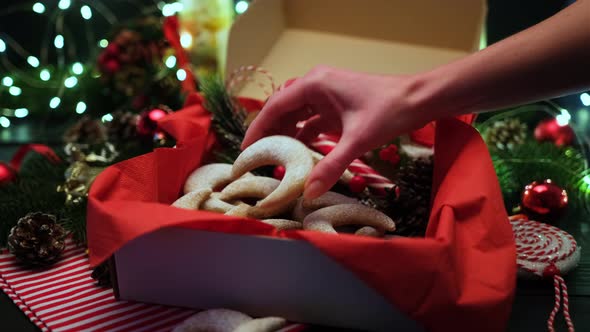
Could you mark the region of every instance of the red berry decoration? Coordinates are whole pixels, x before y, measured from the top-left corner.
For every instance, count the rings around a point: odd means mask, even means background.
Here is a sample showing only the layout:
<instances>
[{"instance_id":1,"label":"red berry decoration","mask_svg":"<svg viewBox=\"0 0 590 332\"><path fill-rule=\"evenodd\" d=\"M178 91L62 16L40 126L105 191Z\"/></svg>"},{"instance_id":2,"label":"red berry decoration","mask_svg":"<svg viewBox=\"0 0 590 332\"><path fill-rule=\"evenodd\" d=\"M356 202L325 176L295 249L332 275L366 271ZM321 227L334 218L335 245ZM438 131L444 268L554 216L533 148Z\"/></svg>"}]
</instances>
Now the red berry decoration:
<instances>
[{"instance_id":1,"label":"red berry decoration","mask_svg":"<svg viewBox=\"0 0 590 332\"><path fill-rule=\"evenodd\" d=\"M121 66L120 67L120 63L115 59L110 59L105 62L104 67L105 72L110 73L108 74L113 74L119 71Z\"/></svg>"},{"instance_id":2,"label":"red berry decoration","mask_svg":"<svg viewBox=\"0 0 590 332\"><path fill-rule=\"evenodd\" d=\"M551 278L556 275L560 275L560 271L559 270L555 264L552 263L546 267L543 271L543 277L547 278Z\"/></svg>"},{"instance_id":3,"label":"red berry decoration","mask_svg":"<svg viewBox=\"0 0 590 332\"><path fill-rule=\"evenodd\" d=\"M521 199L521 206L524 212L530 219L549 223L557 221L562 216L566 210L568 205L568 199L567 192L562 188L553 183L548 179L541 183L533 182L525 187Z\"/></svg>"},{"instance_id":4,"label":"red berry decoration","mask_svg":"<svg viewBox=\"0 0 590 332\"><path fill-rule=\"evenodd\" d=\"M367 185L366 180L361 176L355 175L357 176L352 177L352 178L349 183L349 187L352 192L357 193L364 191Z\"/></svg>"},{"instance_id":5,"label":"red berry decoration","mask_svg":"<svg viewBox=\"0 0 590 332\"><path fill-rule=\"evenodd\" d=\"M559 147L563 146L572 145L575 135L573 130L568 124L562 125L555 118L545 120L539 123L535 129L534 134L537 141L550 141Z\"/></svg>"},{"instance_id":6,"label":"red berry decoration","mask_svg":"<svg viewBox=\"0 0 590 332\"><path fill-rule=\"evenodd\" d=\"M12 182L16 179L16 173L14 169L9 165L7 163L1 162L0 163L0 185L6 184Z\"/></svg>"},{"instance_id":7,"label":"red berry decoration","mask_svg":"<svg viewBox=\"0 0 590 332\"><path fill-rule=\"evenodd\" d=\"M284 166L278 165L280 166L276 166L273 171L273 176L275 179L282 180L285 174L286 170Z\"/></svg>"},{"instance_id":8,"label":"red berry decoration","mask_svg":"<svg viewBox=\"0 0 590 332\"><path fill-rule=\"evenodd\" d=\"M379 151L379 158L384 161L390 162L393 165L397 165L399 162L401 158L399 155L397 145L393 144L392 144Z\"/></svg>"},{"instance_id":9,"label":"red berry decoration","mask_svg":"<svg viewBox=\"0 0 590 332\"><path fill-rule=\"evenodd\" d=\"M158 129L157 121L172 112L166 107L159 107L157 108L153 108L149 110L145 111L141 113L137 125L137 132L139 136L152 138L159 132Z\"/></svg>"}]
</instances>

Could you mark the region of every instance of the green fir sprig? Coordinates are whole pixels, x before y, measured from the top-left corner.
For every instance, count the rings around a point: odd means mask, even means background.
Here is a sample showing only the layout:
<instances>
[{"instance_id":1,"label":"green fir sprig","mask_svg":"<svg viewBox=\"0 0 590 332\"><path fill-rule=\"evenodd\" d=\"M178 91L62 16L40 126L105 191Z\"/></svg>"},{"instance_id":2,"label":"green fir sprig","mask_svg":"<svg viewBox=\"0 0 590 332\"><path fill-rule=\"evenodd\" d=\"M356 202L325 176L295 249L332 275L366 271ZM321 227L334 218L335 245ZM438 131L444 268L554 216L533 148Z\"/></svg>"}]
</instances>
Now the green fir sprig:
<instances>
[{"instance_id":1,"label":"green fir sprig","mask_svg":"<svg viewBox=\"0 0 590 332\"><path fill-rule=\"evenodd\" d=\"M241 151L240 147L247 129L245 125L246 111L236 102L232 101L232 97L228 93L222 80L219 76L205 77L201 81L201 88L205 98L205 108L212 113L212 126L216 134L220 144L223 148L215 152L218 161L233 163Z\"/></svg>"}]
</instances>

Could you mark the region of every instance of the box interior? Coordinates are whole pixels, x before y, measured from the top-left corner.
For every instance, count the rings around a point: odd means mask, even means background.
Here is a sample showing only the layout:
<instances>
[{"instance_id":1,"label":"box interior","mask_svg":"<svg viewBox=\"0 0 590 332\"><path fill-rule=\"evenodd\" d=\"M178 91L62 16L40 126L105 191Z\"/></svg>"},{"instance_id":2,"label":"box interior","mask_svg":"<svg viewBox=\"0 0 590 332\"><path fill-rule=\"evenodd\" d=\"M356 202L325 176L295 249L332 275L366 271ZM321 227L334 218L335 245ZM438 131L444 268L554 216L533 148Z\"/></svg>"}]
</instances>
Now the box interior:
<instances>
[{"instance_id":1,"label":"box interior","mask_svg":"<svg viewBox=\"0 0 590 332\"><path fill-rule=\"evenodd\" d=\"M387 0L358 1L354 0L257 0L246 14L236 20L230 32L226 65L226 76L242 65L258 65L270 71L278 84L290 78L301 76L317 65L321 64L371 73L390 74L408 74L430 69L463 56L477 49L485 10L484 1L455 0L442 3L434 0L419 0L415 1ZM248 97L263 98L263 91L252 83L244 87L240 94Z\"/></svg>"}]
</instances>

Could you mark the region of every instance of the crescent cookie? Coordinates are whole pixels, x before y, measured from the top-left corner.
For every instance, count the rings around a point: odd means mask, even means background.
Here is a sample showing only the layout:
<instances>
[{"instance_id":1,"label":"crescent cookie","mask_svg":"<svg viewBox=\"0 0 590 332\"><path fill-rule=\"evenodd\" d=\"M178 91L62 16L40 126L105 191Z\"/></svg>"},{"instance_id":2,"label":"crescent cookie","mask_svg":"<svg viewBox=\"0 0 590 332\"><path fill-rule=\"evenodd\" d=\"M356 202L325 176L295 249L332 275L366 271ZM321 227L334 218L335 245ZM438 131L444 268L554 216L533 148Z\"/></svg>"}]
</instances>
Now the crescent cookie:
<instances>
[{"instance_id":1,"label":"crescent cookie","mask_svg":"<svg viewBox=\"0 0 590 332\"><path fill-rule=\"evenodd\" d=\"M302 224L301 222L285 219L265 219L260 221L262 221L262 222L273 226L279 230L289 230L302 229Z\"/></svg>"},{"instance_id":2,"label":"crescent cookie","mask_svg":"<svg viewBox=\"0 0 590 332\"><path fill-rule=\"evenodd\" d=\"M359 225L370 226L382 231L387 231L391 232L395 230L395 222L386 215L379 211L369 207L359 204L341 204L322 208L311 213L305 217L303 224L304 230L312 230L329 233L337 233L334 226L355 225Z\"/></svg>"},{"instance_id":3,"label":"crescent cookie","mask_svg":"<svg viewBox=\"0 0 590 332\"><path fill-rule=\"evenodd\" d=\"M188 193L181 197L170 205L180 208L192 210L198 210L200 206L204 201L208 199L212 192L213 191L207 188L205 189L201 189L194 191Z\"/></svg>"},{"instance_id":4,"label":"crescent cookie","mask_svg":"<svg viewBox=\"0 0 590 332\"><path fill-rule=\"evenodd\" d=\"M262 198L266 197L270 194L280 185L280 181L273 178L261 176L254 176L248 177L241 178L229 184L220 192L219 199L226 201L229 201L241 198Z\"/></svg>"},{"instance_id":5,"label":"crescent cookie","mask_svg":"<svg viewBox=\"0 0 590 332\"><path fill-rule=\"evenodd\" d=\"M200 207L201 210L216 212L221 213L225 213L235 207L235 205L224 201L220 199L221 193L213 192L210 196Z\"/></svg>"},{"instance_id":6,"label":"crescent cookie","mask_svg":"<svg viewBox=\"0 0 590 332\"><path fill-rule=\"evenodd\" d=\"M280 186L281 181L273 178L260 176L254 176L241 178L227 185L221 192L219 198L225 201L230 201L242 198L254 198L263 199L269 195ZM250 217L259 218L264 218L280 214L288 210L293 206L292 202L285 201L268 207L264 207L254 206L249 209L248 214Z\"/></svg>"},{"instance_id":7,"label":"crescent cookie","mask_svg":"<svg viewBox=\"0 0 590 332\"><path fill-rule=\"evenodd\" d=\"M184 193L188 193L196 190L205 188L213 190L219 187L227 184L233 180L232 175L232 165L224 163L215 163L202 166L198 168L190 174L185 183L184 188ZM244 176L252 176L252 173L245 173Z\"/></svg>"},{"instance_id":8,"label":"crescent cookie","mask_svg":"<svg viewBox=\"0 0 590 332\"><path fill-rule=\"evenodd\" d=\"M240 326L252 320L251 317L240 312L226 309L212 309L210 310L202 311L188 318L174 328L172 332L231 332L236 330Z\"/></svg>"},{"instance_id":9,"label":"crescent cookie","mask_svg":"<svg viewBox=\"0 0 590 332\"><path fill-rule=\"evenodd\" d=\"M277 331L285 326L287 322L284 318L276 317L265 317L251 320L242 324L236 329L232 332L273 332Z\"/></svg>"},{"instance_id":10,"label":"crescent cookie","mask_svg":"<svg viewBox=\"0 0 590 332\"><path fill-rule=\"evenodd\" d=\"M239 217L249 217L249 211L253 207L245 203L239 203L241 204L235 206L231 209L225 213L225 215Z\"/></svg>"},{"instance_id":11,"label":"crescent cookie","mask_svg":"<svg viewBox=\"0 0 590 332\"><path fill-rule=\"evenodd\" d=\"M361 204L358 200L338 193L329 191L322 195L312 200L304 200L302 197L298 199L295 205L293 212L293 218L298 221L302 221L307 215L315 210L325 207L334 205L343 204Z\"/></svg>"},{"instance_id":12,"label":"crescent cookie","mask_svg":"<svg viewBox=\"0 0 590 332\"><path fill-rule=\"evenodd\" d=\"M269 165L283 165L285 168L285 174L278 187L269 195L257 203L255 207L264 208L270 208L276 206L282 206L296 200L302 193L304 188L304 184L310 173L314 165L313 160L308 149L304 144L297 140L287 136L269 136L259 140L244 150L235 161L233 166L232 173L233 177L237 178L249 171L262 166Z\"/></svg>"},{"instance_id":13,"label":"crescent cookie","mask_svg":"<svg viewBox=\"0 0 590 332\"><path fill-rule=\"evenodd\" d=\"M373 237L383 237L385 233L383 231L370 226L364 226L356 231L354 234L357 235Z\"/></svg>"}]
</instances>

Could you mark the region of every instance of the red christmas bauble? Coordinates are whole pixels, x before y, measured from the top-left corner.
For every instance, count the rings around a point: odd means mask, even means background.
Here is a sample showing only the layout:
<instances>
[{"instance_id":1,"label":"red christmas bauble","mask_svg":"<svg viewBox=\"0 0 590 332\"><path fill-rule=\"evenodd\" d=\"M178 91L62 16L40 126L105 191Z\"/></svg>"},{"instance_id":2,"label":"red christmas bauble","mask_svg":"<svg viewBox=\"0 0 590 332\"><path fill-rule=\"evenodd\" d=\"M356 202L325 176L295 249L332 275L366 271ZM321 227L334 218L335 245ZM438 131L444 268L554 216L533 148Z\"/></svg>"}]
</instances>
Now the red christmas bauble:
<instances>
[{"instance_id":1,"label":"red christmas bauble","mask_svg":"<svg viewBox=\"0 0 590 332\"><path fill-rule=\"evenodd\" d=\"M349 187L351 191L355 193L359 193L363 191L366 188L367 184L365 179L361 176L355 175L357 176L352 177L349 183Z\"/></svg>"},{"instance_id":2,"label":"red christmas bauble","mask_svg":"<svg viewBox=\"0 0 590 332\"><path fill-rule=\"evenodd\" d=\"M278 165L280 166L276 166L273 171L273 176L275 179L282 180L285 174L286 170L284 166Z\"/></svg>"},{"instance_id":3,"label":"red christmas bauble","mask_svg":"<svg viewBox=\"0 0 590 332\"><path fill-rule=\"evenodd\" d=\"M6 184L12 182L16 179L16 172L11 166L6 163L2 162L0 162L0 185Z\"/></svg>"},{"instance_id":4,"label":"red christmas bauble","mask_svg":"<svg viewBox=\"0 0 590 332\"><path fill-rule=\"evenodd\" d=\"M149 110L148 110L141 113L137 124L137 132L139 136L143 137L147 137L151 138L158 133L158 128L157 121L172 112L161 108L154 108Z\"/></svg>"},{"instance_id":5,"label":"red christmas bauble","mask_svg":"<svg viewBox=\"0 0 590 332\"><path fill-rule=\"evenodd\" d=\"M530 219L549 223L557 221L562 216L566 210L568 205L568 199L567 192L562 188L551 182L551 180L546 180L541 183L533 182L525 187L521 197L521 206L523 211Z\"/></svg>"},{"instance_id":6,"label":"red christmas bauble","mask_svg":"<svg viewBox=\"0 0 590 332\"><path fill-rule=\"evenodd\" d=\"M553 142L556 146L564 146L572 144L575 136L573 129L568 125L560 125L555 117L554 119L548 119L540 122L535 129L534 134L537 141L549 141Z\"/></svg>"}]
</instances>

